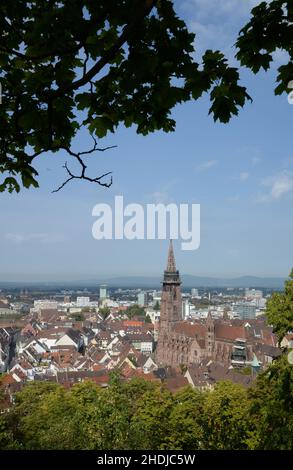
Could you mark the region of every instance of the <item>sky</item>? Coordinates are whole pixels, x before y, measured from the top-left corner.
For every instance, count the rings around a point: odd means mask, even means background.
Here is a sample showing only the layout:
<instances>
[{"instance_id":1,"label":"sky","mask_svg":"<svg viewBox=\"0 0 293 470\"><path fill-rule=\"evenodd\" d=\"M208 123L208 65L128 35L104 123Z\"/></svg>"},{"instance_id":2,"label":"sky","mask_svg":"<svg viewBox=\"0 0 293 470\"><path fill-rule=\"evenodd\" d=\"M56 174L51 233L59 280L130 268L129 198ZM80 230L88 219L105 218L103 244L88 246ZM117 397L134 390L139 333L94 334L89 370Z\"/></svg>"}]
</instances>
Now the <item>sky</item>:
<instances>
[{"instance_id":1,"label":"sky","mask_svg":"<svg viewBox=\"0 0 293 470\"><path fill-rule=\"evenodd\" d=\"M241 70L241 78L253 100L228 124L215 123L208 114L209 100L207 96L195 102L177 106L173 114L177 122L176 132L169 134L159 132L145 137L136 135L134 127L126 130L123 126L103 140L102 145L117 145L117 148L90 157L90 172L96 174L113 171L113 185L109 190L84 182L73 181L60 192L52 194L65 178L63 166L67 156L62 152L42 157L38 164L40 189L22 190L20 194L0 194L0 281L65 281L106 279L110 277L139 275L148 276L161 275L166 263L168 240L95 240L92 235L93 207L99 203L113 204L115 195L123 195L125 204L134 203L145 205L151 203L195 203L201 205L201 244L196 251L182 251L180 241L174 242L176 260L181 273L201 276L234 277L244 275L269 276L287 276L293 264L292 250L293 228L293 155L292 140L293 106L289 104L286 95L275 97L273 91L278 67L285 59L282 53L277 53L272 71L255 76L246 70ZM196 41L197 59L206 48L220 49L225 52L231 63L235 63L233 56L233 45L238 32L248 19L250 8L260 2L243 0L186 0L175 2L176 12L185 19L190 30L197 32ZM90 147L91 141L85 131L74 140L73 149L80 150Z\"/></svg>"}]
</instances>

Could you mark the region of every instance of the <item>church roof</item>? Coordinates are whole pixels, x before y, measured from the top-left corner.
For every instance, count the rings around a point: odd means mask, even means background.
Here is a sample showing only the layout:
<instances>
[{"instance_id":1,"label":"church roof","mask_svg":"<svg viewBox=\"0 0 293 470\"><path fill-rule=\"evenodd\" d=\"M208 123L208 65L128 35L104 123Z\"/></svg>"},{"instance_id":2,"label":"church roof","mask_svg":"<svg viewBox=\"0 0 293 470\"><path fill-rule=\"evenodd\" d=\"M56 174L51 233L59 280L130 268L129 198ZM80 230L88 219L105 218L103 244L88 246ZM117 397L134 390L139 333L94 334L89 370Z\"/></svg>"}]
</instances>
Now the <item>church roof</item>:
<instances>
[{"instance_id":1,"label":"church roof","mask_svg":"<svg viewBox=\"0 0 293 470\"><path fill-rule=\"evenodd\" d=\"M239 338L243 338L244 340L246 337L245 327L231 326L226 324L220 323L216 323L215 328L215 337L218 339L222 339L234 341Z\"/></svg>"},{"instance_id":2,"label":"church roof","mask_svg":"<svg viewBox=\"0 0 293 470\"><path fill-rule=\"evenodd\" d=\"M192 324L188 322L182 321L183 322L179 322L174 325L174 329L176 333L182 334L188 337L195 338L204 338L207 330L205 326L201 324L197 323L198 324Z\"/></svg>"}]
</instances>

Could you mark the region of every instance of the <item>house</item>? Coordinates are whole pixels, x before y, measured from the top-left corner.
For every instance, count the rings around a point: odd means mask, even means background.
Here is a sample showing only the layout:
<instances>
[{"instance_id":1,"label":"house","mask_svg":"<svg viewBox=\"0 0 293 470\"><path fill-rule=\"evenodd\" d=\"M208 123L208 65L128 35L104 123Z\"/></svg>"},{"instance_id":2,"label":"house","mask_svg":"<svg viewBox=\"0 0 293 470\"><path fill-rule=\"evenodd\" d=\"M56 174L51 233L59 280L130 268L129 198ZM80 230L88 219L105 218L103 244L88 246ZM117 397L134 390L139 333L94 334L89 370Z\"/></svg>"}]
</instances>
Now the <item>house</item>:
<instances>
[{"instance_id":1,"label":"house","mask_svg":"<svg viewBox=\"0 0 293 470\"><path fill-rule=\"evenodd\" d=\"M271 346L266 344L261 344L260 347L261 356L263 359L264 364L268 365L270 364L283 353L282 352L278 347Z\"/></svg>"},{"instance_id":2,"label":"house","mask_svg":"<svg viewBox=\"0 0 293 470\"><path fill-rule=\"evenodd\" d=\"M144 373L148 373L158 369L158 367L154 360L150 355L149 357L147 357L143 365L142 366Z\"/></svg>"},{"instance_id":3,"label":"house","mask_svg":"<svg viewBox=\"0 0 293 470\"><path fill-rule=\"evenodd\" d=\"M240 384L247 388L252 385L253 379L253 375L245 375L230 367L225 366L211 360L206 363L198 365L189 365L184 375L188 382L192 387L200 389L200 390L213 389L216 383L220 381L229 381Z\"/></svg>"},{"instance_id":4,"label":"house","mask_svg":"<svg viewBox=\"0 0 293 470\"><path fill-rule=\"evenodd\" d=\"M171 393L175 393L181 389L188 386L189 384L187 378L181 375L178 375L174 377L167 377L164 381L163 383L164 387L168 389Z\"/></svg>"},{"instance_id":5,"label":"house","mask_svg":"<svg viewBox=\"0 0 293 470\"><path fill-rule=\"evenodd\" d=\"M39 320L43 323L51 324L59 320L60 318L61 312L58 312L58 310L53 308L43 308L45 309L40 309L38 316Z\"/></svg>"},{"instance_id":6,"label":"house","mask_svg":"<svg viewBox=\"0 0 293 470\"><path fill-rule=\"evenodd\" d=\"M91 381L102 387L107 387L109 380L109 373L106 369L102 369L97 371L85 371L81 370L77 371L68 371L60 372L56 371L55 375L51 374L44 374L36 375L35 378L36 381L44 381L44 380L56 382L68 388L69 388L75 384L90 380Z\"/></svg>"},{"instance_id":7,"label":"house","mask_svg":"<svg viewBox=\"0 0 293 470\"><path fill-rule=\"evenodd\" d=\"M107 349L108 345L110 344L112 339L111 335L109 331L99 331L96 335L92 341L98 346L103 349Z\"/></svg>"},{"instance_id":8,"label":"house","mask_svg":"<svg viewBox=\"0 0 293 470\"><path fill-rule=\"evenodd\" d=\"M43 354L48 351L46 345L33 336L34 337L24 338L22 337L20 341L17 346L17 353L20 354L27 350L32 350L37 354Z\"/></svg>"},{"instance_id":9,"label":"house","mask_svg":"<svg viewBox=\"0 0 293 470\"><path fill-rule=\"evenodd\" d=\"M37 327L32 324L32 322L29 322L23 327L20 333L21 336L27 336L31 335L32 336L36 336L38 332L38 331Z\"/></svg>"},{"instance_id":10,"label":"house","mask_svg":"<svg viewBox=\"0 0 293 470\"><path fill-rule=\"evenodd\" d=\"M88 346L91 340L94 338L95 334L93 330L91 328L83 326L81 330L81 333L83 337L83 341L85 346Z\"/></svg>"},{"instance_id":11,"label":"house","mask_svg":"<svg viewBox=\"0 0 293 470\"><path fill-rule=\"evenodd\" d=\"M14 310L12 306L7 302L0 301L0 316L5 316L12 315L17 313L16 310Z\"/></svg>"},{"instance_id":12,"label":"house","mask_svg":"<svg viewBox=\"0 0 293 470\"><path fill-rule=\"evenodd\" d=\"M0 340L0 373L2 373L6 371L7 369L9 357L9 342L5 340Z\"/></svg>"},{"instance_id":13,"label":"house","mask_svg":"<svg viewBox=\"0 0 293 470\"><path fill-rule=\"evenodd\" d=\"M284 348L293 349L293 333L287 333L289 334L285 335L280 344L281 347Z\"/></svg>"},{"instance_id":14,"label":"house","mask_svg":"<svg viewBox=\"0 0 293 470\"><path fill-rule=\"evenodd\" d=\"M19 332L19 330L15 328L11 327L2 327L0 330L0 374L6 371L8 366L11 359L11 355L15 347L16 340Z\"/></svg>"},{"instance_id":15,"label":"house","mask_svg":"<svg viewBox=\"0 0 293 470\"><path fill-rule=\"evenodd\" d=\"M73 346L77 351L81 350L84 344L84 338L80 331L70 329L65 333L56 341L55 346L61 347L62 346Z\"/></svg>"},{"instance_id":16,"label":"house","mask_svg":"<svg viewBox=\"0 0 293 470\"><path fill-rule=\"evenodd\" d=\"M23 358L20 358L15 361L9 372L12 376L17 382L29 380L33 380L35 372L34 370L34 366L28 361Z\"/></svg>"},{"instance_id":17,"label":"house","mask_svg":"<svg viewBox=\"0 0 293 470\"><path fill-rule=\"evenodd\" d=\"M150 334L138 333L129 333L123 338L126 340L130 342L133 346L144 354L150 354L153 352L153 348L154 342L153 338Z\"/></svg>"},{"instance_id":18,"label":"house","mask_svg":"<svg viewBox=\"0 0 293 470\"><path fill-rule=\"evenodd\" d=\"M37 337L40 342L45 345L45 346L49 351L54 346L60 337L62 337L68 329L68 328L61 327L57 327L55 328L51 328L45 329L39 333L38 333Z\"/></svg>"}]
</instances>

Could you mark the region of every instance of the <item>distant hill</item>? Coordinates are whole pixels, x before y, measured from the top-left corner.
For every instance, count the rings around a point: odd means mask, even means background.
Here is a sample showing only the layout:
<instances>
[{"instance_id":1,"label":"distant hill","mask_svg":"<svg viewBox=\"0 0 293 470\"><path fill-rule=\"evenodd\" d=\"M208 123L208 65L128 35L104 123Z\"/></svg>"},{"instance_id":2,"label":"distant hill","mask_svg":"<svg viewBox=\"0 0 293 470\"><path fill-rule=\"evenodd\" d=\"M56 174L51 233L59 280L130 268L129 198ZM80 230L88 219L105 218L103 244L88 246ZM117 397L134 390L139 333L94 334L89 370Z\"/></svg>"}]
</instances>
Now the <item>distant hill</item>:
<instances>
[{"instance_id":1,"label":"distant hill","mask_svg":"<svg viewBox=\"0 0 293 470\"><path fill-rule=\"evenodd\" d=\"M22 282L0 282L0 288L13 288L34 286L39 288L43 287L47 289L55 287L77 287L81 288L98 286L105 283L110 287L133 288L152 288L157 289L160 287L163 277L129 276L117 277L92 279L71 281L39 282L30 282L26 281ZM183 288L202 287L212 288L213 287L226 287L261 288L278 289L283 288L286 278L261 277L249 276L243 276L235 278L228 278L206 277L183 274L181 277Z\"/></svg>"},{"instance_id":2,"label":"distant hill","mask_svg":"<svg viewBox=\"0 0 293 470\"><path fill-rule=\"evenodd\" d=\"M257 287L270 288L282 288L286 279L284 278L267 278L251 276L243 276L236 278L223 278L205 277L190 275L183 275L181 276L183 287L234 287L253 288ZM132 276L130 277L123 277L111 278L104 281L106 283L110 286L131 287L141 287L150 288L159 286L162 281L162 277L154 277Z\"/></svg>"}]
</instances>

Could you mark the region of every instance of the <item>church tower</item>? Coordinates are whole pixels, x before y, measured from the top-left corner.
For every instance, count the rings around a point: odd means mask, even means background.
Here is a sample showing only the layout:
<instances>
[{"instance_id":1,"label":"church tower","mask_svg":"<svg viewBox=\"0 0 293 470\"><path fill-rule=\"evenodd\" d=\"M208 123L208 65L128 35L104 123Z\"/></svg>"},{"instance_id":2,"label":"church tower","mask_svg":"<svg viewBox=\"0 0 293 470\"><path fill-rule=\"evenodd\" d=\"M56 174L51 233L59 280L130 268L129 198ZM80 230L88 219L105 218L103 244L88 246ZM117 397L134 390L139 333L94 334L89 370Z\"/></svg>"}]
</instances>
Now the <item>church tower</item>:
<instances>
[{"instance_id":1,"label":"church tower","mask_svg":"<svg viewBox=\"0 0 293 470\"><path fill-rule=\"evenodd\" d=\"M164 273L162 292L160 320L158 341L156 354L156 358L159 363L168 363L169 361L168 355L170 351L170 346L172 330L174 326L177 322L182 321L182 303L180 286L181 282L179 272L176 268L176 266L173 248L172 240L170 240L167 265L166 269Z\"/></svg>"},{"instance_id":2,"label":"church tower","mask_svg":"<svg viewBox=\"0 0 293 470\"><path fill-rule=\"evenodd\" d=\"M208 314L206 321L206 326L207 330L206 337L206 348L208 356L208 357L212 357L214 351L215 335L215 324L210 311Z\"/></svg>"}]
</instances>

